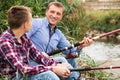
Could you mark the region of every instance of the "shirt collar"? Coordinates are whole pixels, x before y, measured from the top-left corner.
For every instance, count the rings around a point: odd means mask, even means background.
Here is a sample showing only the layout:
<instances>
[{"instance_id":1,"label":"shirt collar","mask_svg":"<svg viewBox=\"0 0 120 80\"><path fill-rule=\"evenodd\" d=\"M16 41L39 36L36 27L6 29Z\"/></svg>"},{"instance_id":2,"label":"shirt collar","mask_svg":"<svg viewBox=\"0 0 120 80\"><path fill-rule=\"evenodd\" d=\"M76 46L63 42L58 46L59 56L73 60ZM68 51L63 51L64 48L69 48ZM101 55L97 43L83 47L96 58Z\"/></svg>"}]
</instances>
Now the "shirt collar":
<instances>
[{"instance_id":1,"label":"shirt collar","mask_svg":"<svg viewBox=\"0 0 120 80\"><path fill-rule=\"evenodd\" d=\"M11 35L12 37L10 38L16 42L16 43L20 44L14 34L12 30L10 28L8 31ZM21 38L24 42L27 38L27 35L25 33L22 37L21 35Z\"/></svg>"}]
</instances>

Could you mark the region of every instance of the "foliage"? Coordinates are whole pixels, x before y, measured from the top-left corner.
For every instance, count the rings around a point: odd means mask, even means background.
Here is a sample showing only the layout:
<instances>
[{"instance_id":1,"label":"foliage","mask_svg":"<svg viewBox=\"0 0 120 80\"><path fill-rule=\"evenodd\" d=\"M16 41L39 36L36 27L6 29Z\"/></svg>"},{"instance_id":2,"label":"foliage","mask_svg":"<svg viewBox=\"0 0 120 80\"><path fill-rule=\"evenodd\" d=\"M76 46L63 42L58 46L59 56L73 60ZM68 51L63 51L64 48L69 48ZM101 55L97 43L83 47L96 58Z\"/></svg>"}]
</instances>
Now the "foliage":
<instances>
[{"instance_id":1,"label":"foliage","mask_svg":"<svg viewBox=\"0 0 120 80\"><path fill-rule=\"evenodd\" d=\"M82 77L86 78L88 80L112 80L110 78L111 74L104 72L106 71L100 70L94 70L92 71L84 71L80 72L81 76ZM77 59L78 63L78 66L82 68L89 68L98 67L102 64L96 64L96 63L91 57L84 53L81 54L79 59Z\"/></svg>"},{"instance_id":2,"label":"foliage","mask_svg":"<svg viewBox=\"0 0 120 80\"><path fill-rule=\"evenodd\" d=\"M32 9L32 13L33 17L41 17L45 16L45 11L46 5L52 0L16 0L18 1L14 0L6 0L4 1L0 0L0 8L1 6L0 11L1 11L0 14L0 34L5 30L8 28L7 17L6 18L7 11L11 6L16 5L22 5L30 7Z\"/></svg>"},{"instance_id":3,"label":"foliage","mask_svg":"<svg viewBox=\"0 0 120 80\"><path fill-rule=\"evenodd\" d=\"M84 23L85 10L84 9L82 3L78 0L67 0L68 2L66 6L65 5L66 9L65 15L66 13L65 17L64 15L62 20L61 23L64 27L65 31L64 33L68 36L73 37L77 40L81 40L83 37L85 33L88 29L88 28Z\"/></svg>"},{"instance_id":4,"label":"foliage","mask_svg":"<svg viewBox=\"0 0 120 80\"><path fill-rule=\"evenodd\" d=\"M108 32L113 30L116 29L120 28L120 22L119 24L120 18L120 11L119 10L117 11L112 10L114 11L94 11L90 13L91 12L87 12L86 19L86 25L93 29L94 29L104 32Z\"/></svg>"}]
</instances>

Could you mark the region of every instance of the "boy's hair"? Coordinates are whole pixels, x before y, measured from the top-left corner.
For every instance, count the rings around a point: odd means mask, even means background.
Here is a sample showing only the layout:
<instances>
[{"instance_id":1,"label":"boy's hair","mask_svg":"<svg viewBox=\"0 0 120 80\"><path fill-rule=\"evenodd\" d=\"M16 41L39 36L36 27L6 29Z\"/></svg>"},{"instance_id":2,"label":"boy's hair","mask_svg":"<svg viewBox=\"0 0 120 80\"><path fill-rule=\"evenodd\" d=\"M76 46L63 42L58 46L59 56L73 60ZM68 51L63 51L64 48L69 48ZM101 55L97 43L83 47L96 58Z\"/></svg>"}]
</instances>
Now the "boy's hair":
<instances>
[{"instance_id":1,"label":"boy's hair","mask_svg":"<svg viewBox=\"0 0 120 80\"><path fill-rule=\"evenodd\" d=\"M30 8L23 6L12 6L8 11L7 13L8 23L11 29L15 29L20 27L24 22L28 21L29 17L29 15L31 12Z\"/></svg>"}]
</instances>

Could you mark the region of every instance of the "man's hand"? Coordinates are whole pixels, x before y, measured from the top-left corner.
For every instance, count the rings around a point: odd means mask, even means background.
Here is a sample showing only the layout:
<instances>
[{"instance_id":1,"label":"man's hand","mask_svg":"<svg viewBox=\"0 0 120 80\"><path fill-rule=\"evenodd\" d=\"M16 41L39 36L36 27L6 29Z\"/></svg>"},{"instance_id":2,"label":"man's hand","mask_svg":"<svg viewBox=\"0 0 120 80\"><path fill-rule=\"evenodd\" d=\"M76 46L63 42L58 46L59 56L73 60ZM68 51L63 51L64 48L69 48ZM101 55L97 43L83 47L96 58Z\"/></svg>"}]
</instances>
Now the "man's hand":
<instances>
[{"instance_id":1,"label":"man's hand","mask_svg":"<svg viewBox=\"0 0 120 80\"><path fill-rule=\"evenodd\" d=\"M93 41L93 39L89 37L90 38L86 38L86 37L82 40L83 44L77 47L78 49L79 50L83 48L84 47L91 45Z\"/></svg>"},{"instance_id":2,"label":"man's hand","mask_svg":"<svg viewBox=\"0 0 120 80\"><path fill-rule=\"evenodd\" d=\"M64 78L67 78L71 73L69 69L69 66L71 65L64 66L66 65L60 64L55 65L57 66L53 66L53 72L54 72L58 75Z\"/></svg>"}]
</instances>

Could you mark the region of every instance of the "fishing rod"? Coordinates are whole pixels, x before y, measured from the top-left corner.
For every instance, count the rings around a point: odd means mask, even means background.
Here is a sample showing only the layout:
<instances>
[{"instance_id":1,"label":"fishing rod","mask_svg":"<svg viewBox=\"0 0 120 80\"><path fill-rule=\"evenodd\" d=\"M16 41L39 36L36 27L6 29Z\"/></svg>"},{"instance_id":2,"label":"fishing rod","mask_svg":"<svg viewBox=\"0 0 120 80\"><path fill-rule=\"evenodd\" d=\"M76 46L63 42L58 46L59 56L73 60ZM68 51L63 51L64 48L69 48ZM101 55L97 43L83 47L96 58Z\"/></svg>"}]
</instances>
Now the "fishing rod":
<instances>
[{"instance_id":1,"label":"fishing rod","mask_svg":"<svg viewBox=\"0 0 120 80\"><path fill-rule=\"evenodd\" d=\"M73 69L69 69L71 72L76 71L81 71L79 72L83 71L87 71L98 70L99 70L112 69L120 69L120 66L111 66L107 67L100 67L88 68L79 68Z\"/></svg>"},{"instance_id":2,"label":"fishing rod","mask_svg":"<svg viewBox=\"0 0 120 80\"><path fill-rule=\"evenodd\" d=\"M63 51L68 50L70 49L78 46L84 44L84 41L80 41L82 42L78 42L73 45L71 45L71 46L60 49L55 50L47 54L50 56L58 53L59 53ZM114 30L110 32L104 33L92 38L94 40L96 40L103 37L110 35L115 33L120 32L120 29L115 29L117 30Z\"/></svg>"}]
</instances>

